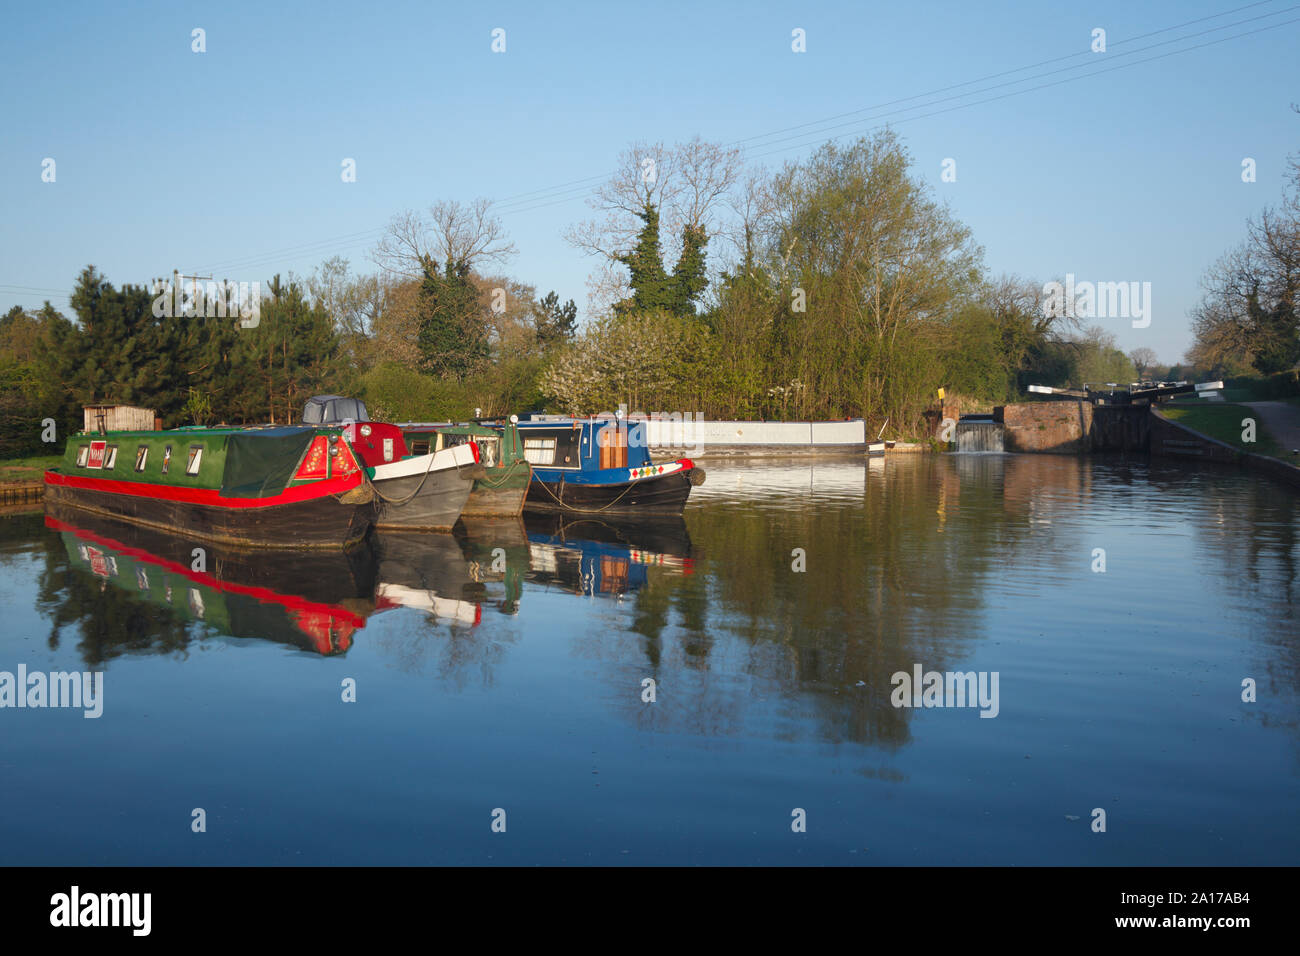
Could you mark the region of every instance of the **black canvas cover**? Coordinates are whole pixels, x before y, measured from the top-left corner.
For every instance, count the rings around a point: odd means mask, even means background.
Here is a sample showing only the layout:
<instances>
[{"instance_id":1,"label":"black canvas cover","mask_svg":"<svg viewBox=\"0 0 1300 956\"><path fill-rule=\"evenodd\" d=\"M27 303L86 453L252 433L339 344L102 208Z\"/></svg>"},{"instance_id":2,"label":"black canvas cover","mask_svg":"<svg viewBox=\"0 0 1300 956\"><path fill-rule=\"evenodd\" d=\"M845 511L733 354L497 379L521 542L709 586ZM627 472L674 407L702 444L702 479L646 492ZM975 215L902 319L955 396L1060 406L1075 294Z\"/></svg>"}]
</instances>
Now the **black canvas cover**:
<instances>
[{"instance_id":1,"label":"black canvas cover","mask_svg":"<svg viewBox=\"0 0 1300 956\"><path fill-rule=\"evenodd\" d=\"M306 424L337 424L347 421L360 422L369 420L366 407L360 400L334 395L313 396L305 405L302 421Z\"/></svg>"},{"instance_id":2,"label":"black canvas cover","mask_svg":"<svg viewBox=\"0 0 1300 956\"><path fill-rule=\"evenodd\" d=\"M293 476L299 463L317 432L310 428L285 427L251 431L229 436L227 440L225 465L221 494L226 497L261 498L276 495L283 491Z\"/></svg>"}]
</instances>

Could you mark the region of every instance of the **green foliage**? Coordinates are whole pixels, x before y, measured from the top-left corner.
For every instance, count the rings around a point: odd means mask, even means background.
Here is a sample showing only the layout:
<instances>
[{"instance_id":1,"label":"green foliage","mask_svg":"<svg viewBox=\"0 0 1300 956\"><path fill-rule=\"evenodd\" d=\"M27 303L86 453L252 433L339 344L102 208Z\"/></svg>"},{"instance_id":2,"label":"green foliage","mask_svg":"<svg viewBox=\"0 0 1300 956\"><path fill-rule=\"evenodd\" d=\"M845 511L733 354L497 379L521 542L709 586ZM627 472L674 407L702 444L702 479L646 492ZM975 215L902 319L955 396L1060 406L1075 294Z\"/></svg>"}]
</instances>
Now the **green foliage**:
<instances>
[{"instance_id":1,"label":"green foliage","mask_svg":"<svg viewBox=\"0 0 1300 956\"><path fill-rule=\"evenodd\" d=\"M212 419L212 407L210 398L203 392L194 388L190 388L186 403L182 410L186 419L191 423L198 426L206 426Z\"/></svg>"},{"instance_id":2,"label":"green foliage","mask_svg":"<svg viewBox=\"0 0 1300 956\"><path fill-rule=\"evenodd\" d=\"M1229 400L1250 401L1284 399L1300 397L1300 370L1292 369L1264 377L1258 375L1240 376L1226 378L1224 393Z\"/></svg>"},{"instance_id":3,"label":"green foliage","mask_svg":"<svg viewBox=\"0 0 1300 956\"><path fill-rule=\"evenodd\" d=\"M540 345L544 348L571 341L576 333L577 306L571 298L562 307L556 292L552 291L534 304L533 315L533 325L535 334Z\"/></svg>"},{"instance_id":4,"label":"green foliage","mask_svg":"<svg viewBox=\"0 0 1300 956\"><path fill-rule=\"evenodd\" d=\"M594 324L573 345L563 350L541 375L541 390L566 412L577 415L613 410L623 403L631 411L697 408L702 377L714 363L715 341L703 321L657 312L620 314Z\"/></svg>"},{"instance_id":5,"label":"green foliage","mask_svg":"<svg viewBox=\"0 0 1300 956\"><path fill-rule=\"evenodd\" d=\"M1293 297L1282 297L1269 304L1262 303L1258 290L1253 290L1247 297L1246 307L1249 318L1255 329L1253 366L1261 373L1269 375L1291 369L1300 359L1300 345ZM1294 283L1300 287L1300 280Z\"/></svg>"},{"instance_id":6,"label":"green foliage","mask_svg":"<svg viewBox=\"0 0 1300 956\"><path fill-rule=\"evenodd\" d=\"M1067 338L1049 340L1033 351L1029 375L1036 383L1057 387L1112 383L1127 384L1135 380L1137 376L1132 360L1116 346L1114 335L1094 326L1084 332Z\"/></svg>"},{"instance_id":7,"label":"green foliage","mask_svg":"<svg viewBox=\"0 0 1300 956\"><path fill-rule=\"evenodd\" d=\"M673 314L681 316L693 316L696 311L696 305L707 287L706 262L706 248L708 239L703 227L687 225L683 230L682 250L672 275L674 299L668 305Z\"/></svg>"},{"instance_id":8,"label":"green foliage","mask_svg":"<svg viewBox=\"0 0 1300 956\"><path fill-rule=\"evenodd\" d=\"M389 421L454 421L468 419L474 411L466 386L458 382L438 379L394 362L386 362L376 365L360 377L360 392L373 419Z\"/></svg>"},{"instance_id":9,"label":"green foliage","mask_svg":"<svg viewBox=\"0 0 1300 956\"><path fill-rule=\"evenodd\" d=\"M1015 376L1018 366L1008 354L1003 333L991 309L982 304L972 303L959 309L949 323L951 341L946 343L943 354L943 368L948 388L954 392L991 402L1003 401L1015 396Z\"/></svg>"},{"instance_id":10,"label":"green foliage","mask_svg":"<svg viewBox=\"0 0 1300 956\"><path fill-rule=\"evenodd\" d=\"M423 371L436 376L448 376L461 380L478 371L485 365L489 356L489 349L482 316L485 307L480 289L471 279L468 264L447 261L440 272L432 262L426 262L417 302L418 343Z\"/></svg>"},{"instance_id":11,"label":"green foliage","mask_svg":"<svg viewBox=\"0 0 1300 956\"><path fill-rule=\"evenodd\" d=\"M628 268L632 297L614 305L614 311L619 314L658 312L681 317L695 316L697 303L707 287L705 248L709 239L703 227L688 225L683 229L682 251L671 275L665 270L660 239L660 216L658 208L651 202L636 214L644 222L632 251L615 256L615 260Z\"/></svg>"}]
</instances>

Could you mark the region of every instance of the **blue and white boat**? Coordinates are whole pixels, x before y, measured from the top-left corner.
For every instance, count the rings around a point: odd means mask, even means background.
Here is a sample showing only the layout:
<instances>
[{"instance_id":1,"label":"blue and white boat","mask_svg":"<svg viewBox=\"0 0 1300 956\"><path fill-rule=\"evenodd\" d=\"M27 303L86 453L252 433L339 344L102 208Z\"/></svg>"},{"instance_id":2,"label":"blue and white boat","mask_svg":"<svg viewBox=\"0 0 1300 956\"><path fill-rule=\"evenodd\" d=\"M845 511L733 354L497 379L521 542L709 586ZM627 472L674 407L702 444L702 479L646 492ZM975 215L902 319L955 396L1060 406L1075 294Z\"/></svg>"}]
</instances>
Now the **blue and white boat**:
<instances>
[{"instance_id":1,"label":"blue and white boat","mask_svg":"<svg viewBox=\"0 0 1300 956\"><path fill-rule=\"evenodd\" d=\"M651 462L647 446L644 422L631 422L606 416L583 419L541 415L521 416L517 426L526 458L533 468L524 510L580 515L659 516L681 514L692 487L705 481L704 471L688 458L660 463Z\"/></svg>"}]
</instances>

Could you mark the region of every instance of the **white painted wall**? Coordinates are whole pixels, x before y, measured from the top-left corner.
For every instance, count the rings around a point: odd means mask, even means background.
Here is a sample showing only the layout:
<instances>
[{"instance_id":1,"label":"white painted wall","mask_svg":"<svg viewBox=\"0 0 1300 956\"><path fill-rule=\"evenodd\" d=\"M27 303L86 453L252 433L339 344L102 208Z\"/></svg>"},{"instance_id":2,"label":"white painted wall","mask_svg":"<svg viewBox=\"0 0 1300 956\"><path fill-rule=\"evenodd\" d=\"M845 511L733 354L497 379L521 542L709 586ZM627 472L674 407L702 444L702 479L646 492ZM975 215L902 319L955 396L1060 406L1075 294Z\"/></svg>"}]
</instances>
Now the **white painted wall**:
<instances>
[{"instance_id":1,"label":"white painted wall","mask_svg":"<svg viewBox=\"0 0 1300 956\"><path fill-rule=\"evenodd\" d=\"M651 447L774 445L809 446L859 445L866 442L865 423L859 420L828 422L691 421L687 422L655 421L645 421L647 444Z\"/></svg>"}]
</instances>

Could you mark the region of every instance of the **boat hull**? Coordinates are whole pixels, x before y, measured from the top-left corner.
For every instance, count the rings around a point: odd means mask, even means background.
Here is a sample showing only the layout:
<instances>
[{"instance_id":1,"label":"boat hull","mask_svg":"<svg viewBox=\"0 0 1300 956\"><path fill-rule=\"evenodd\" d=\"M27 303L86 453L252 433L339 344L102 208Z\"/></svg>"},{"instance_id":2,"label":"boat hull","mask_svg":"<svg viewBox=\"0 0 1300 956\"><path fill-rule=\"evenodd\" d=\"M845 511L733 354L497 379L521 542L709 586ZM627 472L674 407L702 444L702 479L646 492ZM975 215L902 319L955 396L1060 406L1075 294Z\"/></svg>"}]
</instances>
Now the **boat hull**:
<instances>
[{"instance_id":1,"label":"boat hull","mask_svg":"<svg viewBox=\"0 0 1300 956\"><path fill-rule=\"evenodd\" d=\"M221 505L171 499L145 493L125 493L115 490L70 484L57 473L46 472L45 500L51 505L65 506L192 538L239 547L279 549L343 548L363 540L374 521L373 493L365 483L338 495L328 493L280 503L267 503L259 499L226 499Z\"/></svg>"},{"instance_id":2,"label":"boat hull","mask_svg":"<svg viewBox=\"0 0 1300 956\"><path fill-rule=\"evenodd\" d=\"M376 492L376 528L382 530L449 531L455 524L469 500L477 476L484 473L475 461L468 446L459 447L376 468L371 480Z\"/></svg>"},{"instance_id":3,"label":"boat hull","mask_svg":"<svg viewBox=\"0 0 1300 956\"><path fill-rule=\"evenodd\" d=\"M510 465L486 469L487 477L477 480L462 512L464 516L481 517L517 516L521 514L530 487L531 469L527 462L521 461Z\"/></svg>"},{"instance_id":4,"label":"boat hull","mask_svg":"<svg viewBox=\"0 0 1300 956\"><path fill-rule=\"evenodd\" d=\"M692 486L692 467L670 473L628 481L602 483L582 482L548 481L534 473L524 507L527 511L581 515L658 516L681 515Z\"/></svg>"}]
</instances>

